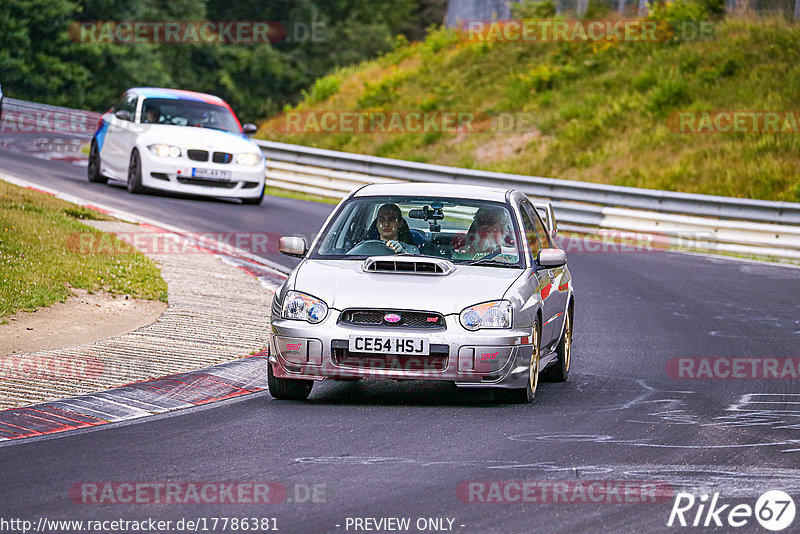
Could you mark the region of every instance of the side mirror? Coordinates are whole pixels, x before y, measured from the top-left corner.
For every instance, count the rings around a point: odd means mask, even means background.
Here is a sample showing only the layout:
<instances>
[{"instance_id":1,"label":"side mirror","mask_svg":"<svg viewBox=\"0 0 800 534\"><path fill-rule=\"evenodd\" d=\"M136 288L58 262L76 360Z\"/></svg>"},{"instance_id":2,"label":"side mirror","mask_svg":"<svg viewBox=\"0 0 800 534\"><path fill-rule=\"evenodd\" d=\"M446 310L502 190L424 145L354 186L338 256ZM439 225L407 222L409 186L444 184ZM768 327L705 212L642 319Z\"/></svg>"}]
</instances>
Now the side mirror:
<instances>
[{"instance_id":1,"label":"side mirror","mask_svg":"<svg viewBox=\"0 0 800 534\"><path fill-rule=\"evenodd\" d=\"M294 237L284 236L280 238L278 248L279 252L292 257L302 258L306 254L308 250L305 239L300 237Z\"/></svg>"},{"instance_id":2,"label":"side mirror","mask_svg":"<svg viewBox=\"0 0 800 534\"><path fill-rule=\"evenodd\" d=\"M130 112L126 110L120 110L115 113L116 117L121 120L127 121L131 121L132 119Z\"/></svg>"},{"instance_id":3,"label":"side mirror","mask_svg":"<svg viewBox=\"0 0 800 534\"><path fill-rule=\"evenodd\" d=\"M565 265L567 261L565 250L553 248L545 248L540 250L537 256L536 262L539 266L551 268Z\"/></svg>"},{"instance_id":4,"label":"side mirror","mask_svg":"<svg viewBox=\"0 0 800 534\"><path fill-rule=\"evenodd\" d=\"M551 239L555 239L558 231L557 222L552 204L549 202L545 203L535 202L533 204L544 223L546 227Z\"/></svg>"},{"instance_id":5,"label":"side mirror","mask_svg":"<svg viewBox=\"0 0 800 534\"><path fill-rule=\"evenodd\" d=\"M256 133L257 131L257 127L255 124L251 123L247 123L243 125L243 131L245 135L251 135Z\"/></svg>"}]
</instances>

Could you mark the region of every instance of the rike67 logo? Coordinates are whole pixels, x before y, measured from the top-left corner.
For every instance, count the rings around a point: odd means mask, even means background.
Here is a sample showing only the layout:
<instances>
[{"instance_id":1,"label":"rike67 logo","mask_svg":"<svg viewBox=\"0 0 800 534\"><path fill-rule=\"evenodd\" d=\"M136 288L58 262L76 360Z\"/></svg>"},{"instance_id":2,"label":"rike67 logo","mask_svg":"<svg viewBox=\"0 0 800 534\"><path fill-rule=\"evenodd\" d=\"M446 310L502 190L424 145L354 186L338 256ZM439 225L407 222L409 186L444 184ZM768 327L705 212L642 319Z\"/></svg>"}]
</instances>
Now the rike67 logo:
<instances>
[{"instance_id":1,"label":"rike67 logo","mask_svg":"<svg viewBox=\"0 0 800 534\"><path fill-rule=\"evenodd\" d=\"M703 494L699 498L692 494L682 492L677 494L666 526L719 527L727 526L737 528L747 525L754 519L764 528L771 531L781 531L792 525L796 510L794 500L785 492L778 490L772 490L764 493L757 499L754 506L744 503L734 504L720 504L719 499L719 493L714 493L709 502L709 495Z\"/></svg>"}]
</instances>

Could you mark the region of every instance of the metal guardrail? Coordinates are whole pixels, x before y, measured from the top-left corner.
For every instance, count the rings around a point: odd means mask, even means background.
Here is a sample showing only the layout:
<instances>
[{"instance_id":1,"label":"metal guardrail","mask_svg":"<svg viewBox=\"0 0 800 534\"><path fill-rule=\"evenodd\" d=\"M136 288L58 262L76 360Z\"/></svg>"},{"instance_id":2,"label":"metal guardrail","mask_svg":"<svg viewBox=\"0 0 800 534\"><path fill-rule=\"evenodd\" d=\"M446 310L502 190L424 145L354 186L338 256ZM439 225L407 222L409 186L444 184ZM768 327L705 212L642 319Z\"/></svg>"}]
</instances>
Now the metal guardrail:
<instances>
[{"instance_id":1,"label":"metal guardrail","mask_svg":"<svg viewBox=\"0 0 800 534\"><path fill-rule=\"evenodd\" d=\"M427 164L257 140L267 159L267 185L342 199L351 190L368 183L400 181L417 181L485 185L518 189L529 196L552 201L561 228L578 232L593 228L674 236L692 243L691 248L800 259L800 203L778 202L672 192L474 170Z\"/></svg>"},{"instance_id":2,"label":"metal guardrail","mask_svg":"<svg viewBox=\"0 0 800 534\"><path fill-rule=\"evenodd\" d=\"M357 173L370 176L399 179L405 181L445 182L515 188L529 195L556 200L574 201L655 211L788 224L800 224L800 203L779 202L683 193L598 184L576 181L491 172L427 164L258 140L266 157L273 160Z\"/></svg>"},{"instance_id":3,"label":"metal guardrail","mask_svg":"<svg viewBox=\"0 0 800 534\"><path fill-rule=\"evenodd\" d=\"M535 198L552 201L561 229L580 232L595 229L672 236L679 243L689 243L691 248L794 259L800 259L800 203L778 202L681 193L597 184L576 181L490 172L427 164L257 140L268 161L266 176L268 186L339 198L363 184L415 181L468 184L515 188ZM64 133L84 137L92 132L72 131L73 124L90 124L97 113L30 102L5 97L4 108L17 113L58 112L68 114L70 131ZM37 117L36 121L47 125L48 117Z\"/></svg>"}]
</instances>

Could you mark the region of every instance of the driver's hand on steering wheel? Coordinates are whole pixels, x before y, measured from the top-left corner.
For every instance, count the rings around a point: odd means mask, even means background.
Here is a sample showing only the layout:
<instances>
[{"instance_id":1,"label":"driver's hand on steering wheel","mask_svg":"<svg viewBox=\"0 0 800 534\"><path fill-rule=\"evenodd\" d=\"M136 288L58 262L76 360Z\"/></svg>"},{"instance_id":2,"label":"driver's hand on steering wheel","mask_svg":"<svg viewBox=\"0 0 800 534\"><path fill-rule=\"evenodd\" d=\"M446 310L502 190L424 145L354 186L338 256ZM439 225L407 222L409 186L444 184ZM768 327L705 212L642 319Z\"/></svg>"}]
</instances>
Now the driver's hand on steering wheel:
<instances>
[{"instance_id":1,"label":"driver's hand on steering wheel","mask_svg":"<svg viewBox=\"0 0 800 534\"><path fill-rule=\"evenodd\" d=\"M391 249L397 254L398 254L402 253L404 249L403 248L402 244L397 240L392 240L384 242L385 245Z\"/></svg>"}]
</instances>

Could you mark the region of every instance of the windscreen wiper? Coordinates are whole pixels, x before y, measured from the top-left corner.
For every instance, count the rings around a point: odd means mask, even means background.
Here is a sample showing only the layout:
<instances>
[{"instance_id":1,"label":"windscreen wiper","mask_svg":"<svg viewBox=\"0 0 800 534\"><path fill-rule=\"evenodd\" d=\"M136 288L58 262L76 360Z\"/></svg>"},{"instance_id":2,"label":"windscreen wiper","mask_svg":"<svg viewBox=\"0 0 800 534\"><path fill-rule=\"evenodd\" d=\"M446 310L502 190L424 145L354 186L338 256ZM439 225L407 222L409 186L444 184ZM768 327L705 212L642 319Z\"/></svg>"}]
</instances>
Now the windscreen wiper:
<instances>
[{"instance_id":1,"label":"windscreen wiper","mask_svg":"<svg viewBox=\"0 0 800 534\"><path fill-rule=\"evenodd\" d=\"M464 264L465 265L470 266L478 264L490 265L501 266L515 266L517 265L508 262L492 259L497 256L503 252L499 249L477 260Z\"/></svg>"}]
</instances>

